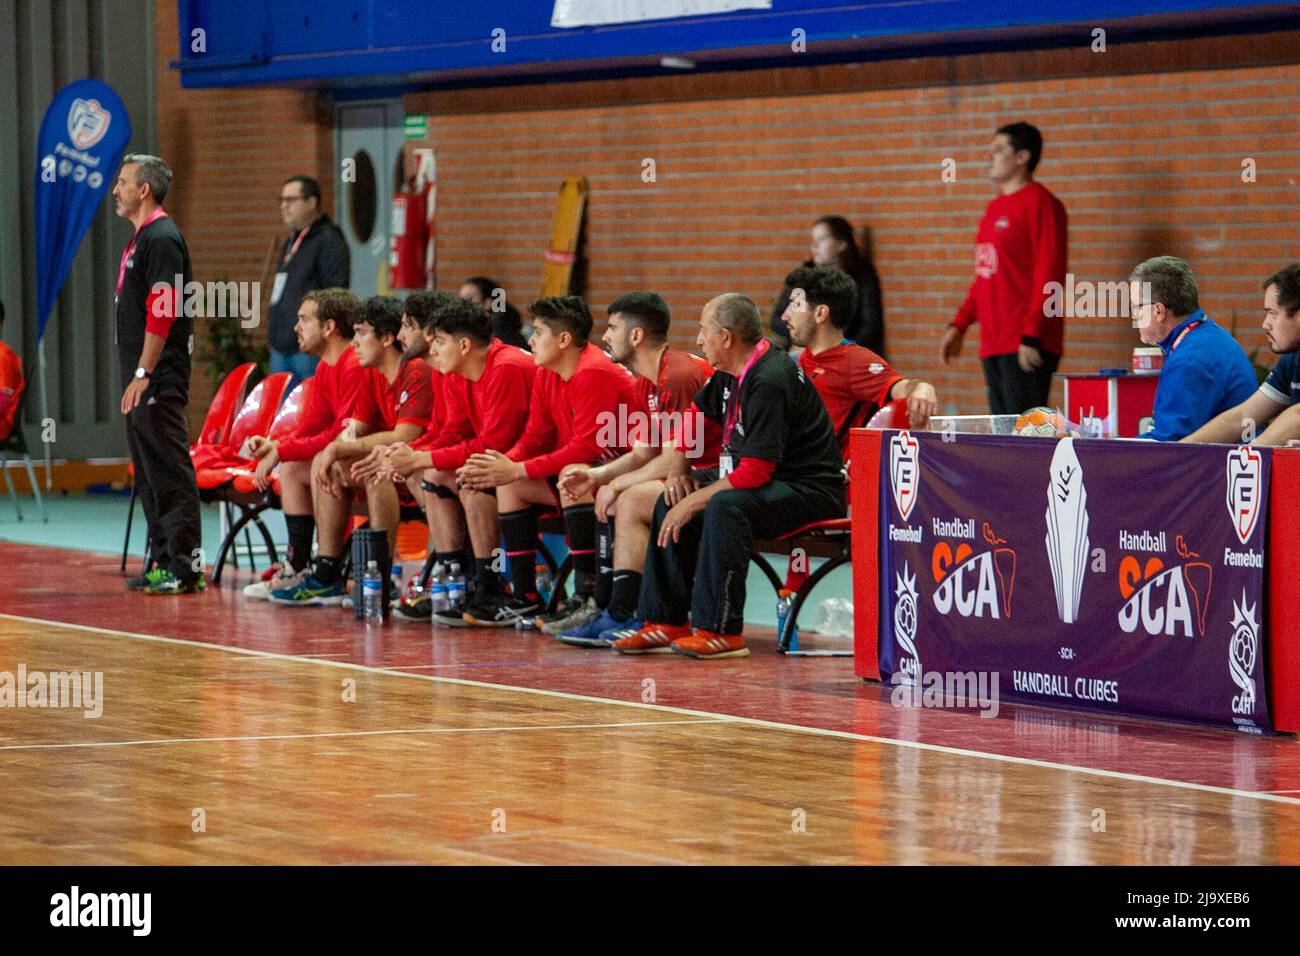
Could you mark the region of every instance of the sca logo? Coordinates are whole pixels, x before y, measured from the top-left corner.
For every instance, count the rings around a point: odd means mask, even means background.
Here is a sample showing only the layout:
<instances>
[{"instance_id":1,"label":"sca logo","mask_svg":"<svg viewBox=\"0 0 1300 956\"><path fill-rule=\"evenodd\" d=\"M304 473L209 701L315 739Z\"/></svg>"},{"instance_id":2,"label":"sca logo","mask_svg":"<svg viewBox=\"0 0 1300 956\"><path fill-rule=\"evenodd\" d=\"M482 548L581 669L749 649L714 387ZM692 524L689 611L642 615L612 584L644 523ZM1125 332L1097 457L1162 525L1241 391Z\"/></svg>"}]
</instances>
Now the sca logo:
<instances>
[{"instance_id":1,"label":"sca logo","mask_svg":"<svg viewBox=\"0 0 1300 956\"><path fill-rule=\"evenodd\" d=\"M989 549L977 552L966 542L958 543L955 549L946 541L940 540L932 549L932 573L937 586L933 596L934 605L940 614L947 614L954 610L963 617L1010 618L1016 566L1016 551L1006 545L1005 539L996 536L987 521L983 523L983 538Z\"/></svg>"},{"instance_id":2,"label":"sca logo","mask_svg":"<svg viewBox=\"0 0 1300 956\"><path fill-rule=\"evenodd\" d=\"M1147 634L1172 636L1179 632L1186 637L1198 636L1204 635L1214 571L1209 563L1199 560L1199 554L1188 548L1181 534L1176 539L1176 552L1183 562L1169 567L1159 557L1150 557L1144 563L1133 555L1122 556L1118 571L1120 592L1125 602L1118 615L1118 622L1124 633L1135 633L1140 626Z\"/></svg>"},{"instance_id":3,"label":"sca logo","mask_svg":"<svg viewBox=\"0 0 1300 956\"><path fill-rule=\"evenodd\" d=\"M916 502L919 485L919 441L905 429L890 437L890 484L894 500L899 513L904 523L908 520Z\"/></svg>"}]
</instances>

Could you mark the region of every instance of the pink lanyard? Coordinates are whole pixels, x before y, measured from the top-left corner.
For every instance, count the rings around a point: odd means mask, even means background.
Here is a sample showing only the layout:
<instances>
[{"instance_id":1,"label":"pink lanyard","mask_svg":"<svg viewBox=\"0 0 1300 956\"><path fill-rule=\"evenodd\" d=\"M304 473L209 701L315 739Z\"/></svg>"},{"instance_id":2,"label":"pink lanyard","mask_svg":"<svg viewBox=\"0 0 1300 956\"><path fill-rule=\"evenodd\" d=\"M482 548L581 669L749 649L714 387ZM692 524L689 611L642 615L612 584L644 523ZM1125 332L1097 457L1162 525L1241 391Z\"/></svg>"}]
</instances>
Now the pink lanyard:
<instances>
[{"instance_id":1,"label":"pink lanyard","mask_svg":"<svg viewBox=\"0 0 1300 956\"><path fill-rule=\"evenodd\" d=\"M165 210L160 207L149 215L136 231L123 253L120 262L119 273L115 290L115 297L119 295L123 284L128 261L134 253L139 235L142 230L156 220L168 215Z\"/></svg>"},{"instance_id":2,"label":"pink lanyard","mask_svg":"<svg viewBox=\"0 0 1300 956\"><path fill-rule=\"evenodd\" d=\"M1189 333L1205 322L1204 318L1185 327L1170 347L1171 354Z\"/></svg>"},{"instance_id":3,"label":"pink lanyard","mask_svg":"<svg viewBox=\"0 0 1300 956\"><path fill-rule=\"evenodd\" d=\"M310 225L301 230L291 247L282 260L282 268L287 266L298 250L307 233L311 229Z\"/></svg>"},{"instance_id":4,"label":"pink lanyard","mask_svg":"<svg viewBox=\"0 0 1300 956\"><path fill-rule=\"evenodd\" d=\"M738 420L740 411L740 389L744 379L748 372L758 359L767 352L770 347L770 342L765 339L758 343L747 360L737 380L735 400L733 405L726 415L724 425L723 447L729 449L731 434Z\"/></svg>"}]
</instances>

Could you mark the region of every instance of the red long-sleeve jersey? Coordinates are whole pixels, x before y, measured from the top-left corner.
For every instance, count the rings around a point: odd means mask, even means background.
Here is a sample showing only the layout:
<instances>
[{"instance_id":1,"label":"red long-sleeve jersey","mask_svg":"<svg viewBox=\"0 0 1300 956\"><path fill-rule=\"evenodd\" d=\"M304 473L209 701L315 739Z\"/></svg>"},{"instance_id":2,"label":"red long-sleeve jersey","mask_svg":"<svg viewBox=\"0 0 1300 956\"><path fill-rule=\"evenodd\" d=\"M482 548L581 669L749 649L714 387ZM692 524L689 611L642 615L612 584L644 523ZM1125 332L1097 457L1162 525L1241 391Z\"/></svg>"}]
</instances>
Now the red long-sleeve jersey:
<instances>
[{"instance_id":1,"label":"red long-sleeve jersey","mask_svg":"<svg viewBox=\"0 0 1300 956\"><path fill-rule=\"evenodd\" d=\"M634 375L593 344L589 343L583 349L576 370L567 381L550 369L538 369L534 382L527 425L519 440L506 453L511 460L525 463L527 476L532 479L556 476L568 464L594 464L627 451L623 440L603 440L609 435L622 436L627 430L618 426L635 412L648 413L637 393Z\"/></svg>"},{"instance_id":2,"label":"red long-sleeve jersey","mask_svg":"<svg viewBox=\"0 0 1300 956\"><path fill-rule=\"evenodd\" d=\"M965 332L974 321L981 325L980 358L1016 353L1023 339L1037 340L1041 350L1060 355L1063 348L1063 318L1047 316L1045 306L1052 293L1044 287L1053 282L1065 284L1067 268L1067 214L1064 206L1048 189L1033 181L1014 193L997 197L990 203L979 226L975 250L975 278L953 324Z\"/></svg>"},{"instance_id":3,"label":"red long-sleeve jersey","mask_svg":"<svg viewBox=\"0 0 1300 956\"><path fill-rule=\"evenodd\" d=\"M0 342L0 439L8 438L11 432L14 418L25 384L21 360L18 356L7 344Z\"/></svg>"},{"instance_id":4,"label":"red long-sleeve jersey","mask_svg":"<svg viewBox=\"0 0 1300 956\"><path fill-rule=\"evenodd\" d=\"M418 450L430 450L433 468L450 471L461 467L471 455L491 449L502 450L512 447L522 434L528 421L530 399L537 368L530 353L494 339L489 346L482 374L474 383L461 375L451 374L443 376L442 406L445 410L440 426L433 426L411 446Z\"/></svg>"},{"instance_id":5,"label":"red long-sleeve jersey","mask_svg":"<svg viewBox=\"0 0 1300 956\"><path fill-rule=\"evenodd\" d=\"M359 394L366 372L359 363L355 349L347 347L332 366L323 360L317 364L306 408L302 411L298 426L293 436L280 442L276 450L281 461L297 461L310 460L336 438L345 427Z\"/></svg>"}]
</instances>

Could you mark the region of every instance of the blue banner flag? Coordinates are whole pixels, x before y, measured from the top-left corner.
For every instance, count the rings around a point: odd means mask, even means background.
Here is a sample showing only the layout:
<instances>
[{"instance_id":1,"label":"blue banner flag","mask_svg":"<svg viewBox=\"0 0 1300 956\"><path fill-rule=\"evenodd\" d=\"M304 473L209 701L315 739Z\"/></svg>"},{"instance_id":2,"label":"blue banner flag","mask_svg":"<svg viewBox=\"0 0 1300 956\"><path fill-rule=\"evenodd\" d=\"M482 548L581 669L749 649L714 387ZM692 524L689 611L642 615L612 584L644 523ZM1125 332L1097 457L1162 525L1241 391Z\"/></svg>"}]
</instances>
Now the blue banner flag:
<instances>
[{"instance_id":1,"label":"blue banner flag","mask_svg":"<svg viewBox=\"0 0 1300 956\"><path fill-rule=\"evenodd\" d=\"M100 80L84 79L69 84L56 95L47 110L39 132L35 189L36 257L38 283L37 342L42 339L47 321L76 253L104 195L109 190L122 154L133 133L126 110L117 94Z\"/></svg>"}]
</instances>

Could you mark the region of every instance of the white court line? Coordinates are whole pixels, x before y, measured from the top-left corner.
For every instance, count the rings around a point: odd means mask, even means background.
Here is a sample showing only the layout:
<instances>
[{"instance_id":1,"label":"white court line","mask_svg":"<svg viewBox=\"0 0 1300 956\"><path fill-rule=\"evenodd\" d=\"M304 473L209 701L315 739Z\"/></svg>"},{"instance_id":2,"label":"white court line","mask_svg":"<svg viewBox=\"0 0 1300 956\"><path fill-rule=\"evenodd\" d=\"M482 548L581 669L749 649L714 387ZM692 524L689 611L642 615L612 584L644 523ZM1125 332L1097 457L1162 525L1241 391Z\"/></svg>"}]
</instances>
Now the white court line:
<instances>
[{"instance_id":1,"label":"white court line","mask_svg":"<svg viewBox=\"0 0 1300 956\"><path fill-rule=\"evenodd\" d=\"M0 745L0 751L92 748L197 743L238 742L358 737L388 735L482 733L595 729L691 724L714 724L731 722L729 718L712 719L693 719L584 724L528 725L490 727L385 729L347 732L330 732L191 738L163 738L117 741L102 741Z\"/></svg>"},{"instance_id":2,"label":"white court line","mask_svg":"<svg viewBox=\"0 0 1300 956\"><path fill-rule=\"evenodd\" d=\"M348 662L305 658L293 655L68 623L0 612L0 618L64 628L118 637L123 636L149 641L205 648L243 655L305 663L425 681L602 704L639 708L696 717L723 718L730 723L974 758L1146 784L1300 806L1300 798L1261 791L1249 791L1029 758L984 752L936 744L784 723L657 704L597 697L552 690L401 671Z\"/></svg>"}]
</instances>

